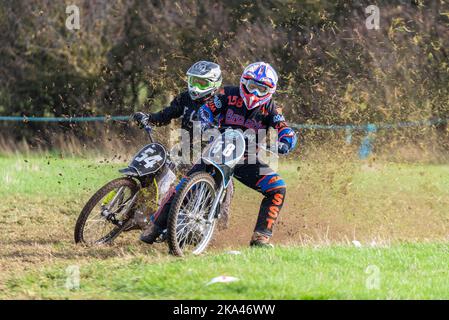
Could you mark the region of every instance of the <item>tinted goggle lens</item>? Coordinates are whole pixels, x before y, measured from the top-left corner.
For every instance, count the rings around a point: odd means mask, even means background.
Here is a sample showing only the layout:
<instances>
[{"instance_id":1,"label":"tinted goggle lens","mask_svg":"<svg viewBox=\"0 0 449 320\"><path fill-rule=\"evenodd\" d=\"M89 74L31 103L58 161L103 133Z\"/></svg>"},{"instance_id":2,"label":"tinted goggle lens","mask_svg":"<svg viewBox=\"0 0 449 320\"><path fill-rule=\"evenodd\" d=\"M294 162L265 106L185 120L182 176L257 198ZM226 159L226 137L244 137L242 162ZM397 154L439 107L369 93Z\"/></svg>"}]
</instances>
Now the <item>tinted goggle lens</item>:
<instances>
[{"instance_id":1,"label":"tinted goggle lens","mask_svg":"<svg viewBox=\"0 0 449 320\"><path fill-rule=\"evenodd\" d=\"M262 84L256 82L252 80L248 80L246 86L249 92L254 94L255 93L256 93L261 96L268 94L269 90L270 89L266 86Z\"/></svg>"},{"instance_id":2,"label":"tinted goggle lens","mask_svg":"<svg viewBox=\"0 0 449 320\"><path fill-rule=\"evenodd\" d=\"M189 77L189 81L188 79L190 85L198 88L202 90L207 89L210 87L211 87L211 82L208 80L203 78L195 77Z\"/></svg>"}]
</instances>

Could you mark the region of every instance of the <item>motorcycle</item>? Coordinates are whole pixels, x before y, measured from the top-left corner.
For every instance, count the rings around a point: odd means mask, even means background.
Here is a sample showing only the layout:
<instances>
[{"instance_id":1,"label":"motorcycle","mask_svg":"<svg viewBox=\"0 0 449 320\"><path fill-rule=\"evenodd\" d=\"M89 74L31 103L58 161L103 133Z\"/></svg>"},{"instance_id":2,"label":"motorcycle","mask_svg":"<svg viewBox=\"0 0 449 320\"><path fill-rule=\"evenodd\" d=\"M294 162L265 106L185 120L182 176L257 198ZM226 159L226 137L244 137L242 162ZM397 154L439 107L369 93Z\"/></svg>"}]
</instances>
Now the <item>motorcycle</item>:
<instances>
[{"instance_id":1,"label":"motorcycle","mask_svg":"<svg viewBox=\"0 0 449 320\"><path fill-rule=\"evenodd\" d=\"M75 243L94 244L109 244L123 232L144 228L149 221L145 212L155 212L160 204L162 195L167 193L171 185L176 178L176 166L170 158L169 154L164 146L153 139L151 126L145 124L144 128L151 142L142 148L134 157L127 168L118 171L125 176L113 180L107 183L96 192L88 201L83 208L77 220L74 233ZM162 236L159 242L165 240Z\"/></svg>"},{"instance_id":2,"label":"motorcycle","mask_svg":"<svg viewBox=\"0 0 449 320\"><path fill-rule=\"evenodd\" d=\"M228 188L232 184L233 170L237 164L244 156L246 145L245 135L239 130L227 129L211 143L202 155L203 169L192 174L185 178L175 195L170 208L167 231L167 237L170 253L177 256L182 256L187 253L200 254L205 250L212 239L217 221L219 219L221 210Z\"/></svg>"},{"instance_id":3,"label":"motorcycle","mask_svg":"<svg viewBox=\"0 0 449 320\"><path fill-rule=\"evenodd\" d=\"M84 206L76 222L74 235L75 243L82 243L90 245L110 244L123 232L145 228L149 221L147 212L156 212L163 200L161 195L168 194L176 178L176 167L165 147L153 139L151 125L142 124L150 140L150 144L146 145L135 155L127 168L118 171L125 176L108 182L95 193ZM245 139L240 131L228 130L210 144L202 156L202 161L207 164L203 171L192 174L185 179L175 195L170 208L168 226L156 242L168 242L170 253L180 256L188 252L199 254L204 251L212 238L217 221L223 217L227 218L233 191L232 176L232 169L243 156L245 148ZM224 162L219 161L219 157L224 157Z\"/></svg>"}]
</instances>

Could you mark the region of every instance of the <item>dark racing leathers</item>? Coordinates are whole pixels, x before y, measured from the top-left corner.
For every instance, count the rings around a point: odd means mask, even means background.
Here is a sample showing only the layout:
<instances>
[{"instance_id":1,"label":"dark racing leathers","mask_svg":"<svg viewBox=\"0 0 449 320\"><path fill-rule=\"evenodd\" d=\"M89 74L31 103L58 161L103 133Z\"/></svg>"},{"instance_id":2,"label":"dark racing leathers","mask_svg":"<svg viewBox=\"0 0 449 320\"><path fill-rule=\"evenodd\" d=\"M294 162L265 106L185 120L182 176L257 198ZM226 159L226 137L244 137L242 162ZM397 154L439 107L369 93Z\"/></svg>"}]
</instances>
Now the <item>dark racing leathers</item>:
<instances>
[{"instance_id":1,"label":"dark racing leathers","mask_svg":"<svg viewBox=\"0 0 449 320\"><path fill-rule=\"evenodd\" d=\"M167 125L174 119L181 118L181 128L189 133L190 152L192 153L192 145L194 142L194 130L195 123L200 123L202 127L205 123L204 114L203 110L215 109L215 103L219 102L218 97L216 96L212 96L207 99L192 100L188 91L185 91L174 98L169 106L158 112L150 114L149 122L157 126L162 126ZM188 155L191 158L193 154ZM200 130L204 130L203 126Z\"/></svg>"},{"instance_id":2,"label":"dark racing leathers","mask_svg":"<svg viewBox=\"0 0 449 320\"><path fill-rule=\"evenodd\" d=\"M272 100L266 104L252 110L248 110L244 105L239 93L239 87L226 87L222 93L218 95L213 104L207 105L213 114L218 117L221 128L229 127L237 129L252 129L257 130L272 127L278 130L278 140L286 145L289 150L293 149L296 144L296 135L287 125L283 116ZM253 164L240 164L235 167L234 173L234 177L247 186L263 194L264 198L261 204L258 219L256 224L255 231L268 236L272 235L273 226L279 214L285 200L286 188L284 180L276 173L269 169L268 165L261 162ZM172 197L171 196L164 207L155 217L154 223L162 229L166 227L168 211ZM198 164L193 167L187 175L202 169L202 165Z\"/></svg>"},{"instance_id":3,"label":"dark racing leathers","mask_svg":"<svg viewBox=\"0 0 449 320\"><path fill-rule=\"evenodd\" d=\"M159 112L150 114L150 122L158 126L162 126L167 125L174 119L182 117L181 128L189 131L191 138L193 129L194 121L201 121L199 115L199 111L202 106L208 106L208 108L215 109L214 103L219 99L214 96L206 100L192 100L187 90L174 98L168 107L165 108Z\"/></svg>"}]
</instances>

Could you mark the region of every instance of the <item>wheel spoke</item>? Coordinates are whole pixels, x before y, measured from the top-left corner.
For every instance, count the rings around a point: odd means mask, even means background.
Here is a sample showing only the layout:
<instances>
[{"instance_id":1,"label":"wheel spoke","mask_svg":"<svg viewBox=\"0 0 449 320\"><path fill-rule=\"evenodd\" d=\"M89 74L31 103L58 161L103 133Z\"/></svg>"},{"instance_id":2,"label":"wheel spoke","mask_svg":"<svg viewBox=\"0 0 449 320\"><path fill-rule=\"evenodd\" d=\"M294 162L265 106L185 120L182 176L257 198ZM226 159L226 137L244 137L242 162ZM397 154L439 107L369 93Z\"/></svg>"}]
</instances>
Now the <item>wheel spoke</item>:
<instances>
[{"instance_id":1,"label":"wheel spoke","mask_svg":"<svg viewBox=\"0 0 449 320\"><path fill-rule=\"evenodd\" d=\"M208 202L206 201L210 200L210 193L212 193L208 190L207 189L207 193L204 197L204 200L200 203L200 207L204 207L204 205Z\"/></svg>"},{"instance_id":2,"label":"wheel spoke","mask_svg":"<svg viewBox=\"0 0 449 320\"><path fill-rule=\"evenodd\" d=\"M116 194L114 196L112 200L107 204L106 208L110 211L110 210L115 204L115 203L119 197L120 197L124 187L120 187Z\"/></svg>"},{"instance_id":3,"label":"wheel spoke","mask_svg":"<svg viewBox=\"0 0 449 320\"><path fill-rule=\"evenodd\" d=\"M194 222L192 221L185 223L183 227L181 227L177 232L177 236L178 234L180 235L184 233L184 230L192 224L194 224Z\"/></svg>"},{"instance_id":4,"label":"wheel spoke","mask_svg":"<svg viewBox=\"0 0 449 320\"><path fill-rule=\"evenodd\" d=\"M205 193L204 188L204 184L202 184L201 187L202 187L199 192L199 195L196 197L195 206L193 211L196 215L199 210L200 210L202 201Z\"/></svg>"}]
</instances>

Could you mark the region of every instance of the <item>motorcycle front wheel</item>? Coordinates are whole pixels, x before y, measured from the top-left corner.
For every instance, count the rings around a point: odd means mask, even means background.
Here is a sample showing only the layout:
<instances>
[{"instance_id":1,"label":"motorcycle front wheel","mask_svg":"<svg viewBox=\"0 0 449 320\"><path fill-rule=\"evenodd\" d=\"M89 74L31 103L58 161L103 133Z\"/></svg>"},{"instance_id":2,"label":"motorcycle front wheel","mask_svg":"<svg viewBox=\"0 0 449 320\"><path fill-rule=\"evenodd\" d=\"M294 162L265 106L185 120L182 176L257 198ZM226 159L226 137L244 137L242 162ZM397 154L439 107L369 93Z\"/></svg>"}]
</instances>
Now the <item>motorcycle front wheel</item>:
<instances>
[{"instance_id":1,"label":"motorcycle front wheel","mask_svg":"<svg viewBox=\"0 0 449 320\"><path fill-rule=\"evenodd\" d=\"M182 256L189 253L194 254L200 254L205 250L212 238L216 223L216 218L211 223L208 219L212 205L216 196L217 187L213 178L207 172L197 172L188 177L181 185L174 198L169 213L167 232L169 249L171 254L178 256Z\"/></svg>"},{"instance_id":2,"label":"motorcycle front wheel","mask_svg":"<svg viewBox=\"0 0 449 320\"><path fill-rule=\"evenodd\" d=\"M76 223L74 235L75 243L83 243L91 245L98 244L107 244L112 242L128 225L132 218L128 213L132 208L136 193L140 190L137 182L130 178L119 178L109 182L101 188L91 197L82 210Z\"/></svg>"}]
</instances>

